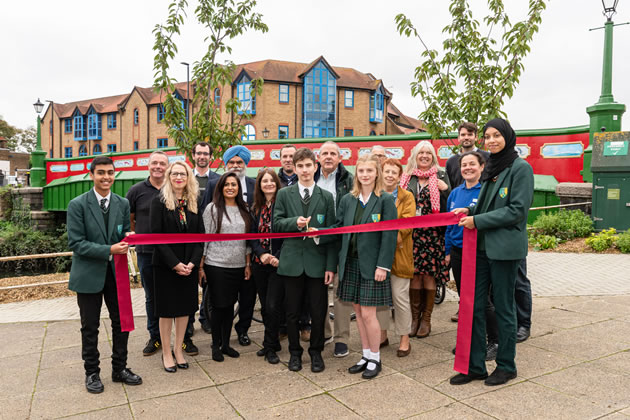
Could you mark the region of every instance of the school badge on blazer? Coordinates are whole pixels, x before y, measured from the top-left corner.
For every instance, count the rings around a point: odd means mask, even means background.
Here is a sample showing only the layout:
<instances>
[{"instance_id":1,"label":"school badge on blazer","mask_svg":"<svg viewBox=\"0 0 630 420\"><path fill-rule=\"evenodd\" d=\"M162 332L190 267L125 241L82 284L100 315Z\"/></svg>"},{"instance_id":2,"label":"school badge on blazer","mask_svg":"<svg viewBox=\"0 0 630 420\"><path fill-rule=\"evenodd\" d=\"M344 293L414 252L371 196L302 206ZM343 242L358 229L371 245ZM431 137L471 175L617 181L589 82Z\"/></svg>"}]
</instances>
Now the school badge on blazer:
<instances>
[{"instance_id":1,"label":"school badge on blazer","mask_svg":"<svg viewBox=\"0 0 630 420\"><path fill-rule=\"evenodd\" d=\"M508 188L506 187L504 187L499 190L499 195L501 198L505 198L506 197L508 193Z\"/></svg>"},{"instance_id":2,"label":"school badge on blazer","mask_svg":"<svg viewBox=\"0 0 630 420\"><path fill-rule=\"evenodd\" d=\"M317 214L316 217L317 221L320 225L324 223L325 219L325 215L323 214Z\"/></svg>"},{"instance_id":3,"label":"school badge on blazer","mask_svg":"<svg viewBox=\"0 0 630 420\"><path fill-rule=\"evenodd\" d=\"M375 214L372 214L371 217L372 221L375 222L379 222L381 218L381 214L379 213Z\"/></svg>"},{"instance_id":4,"label":"school badge on blazer","mask_svg":"<svg viewBox=\"0 0 630 420\"><path fill-rule=\"evenodd\" d=\"M117 231L119 235L122 234L123 225L122 224L118 224L120 225L117 225Z\"/></svg>"}]
</instances>

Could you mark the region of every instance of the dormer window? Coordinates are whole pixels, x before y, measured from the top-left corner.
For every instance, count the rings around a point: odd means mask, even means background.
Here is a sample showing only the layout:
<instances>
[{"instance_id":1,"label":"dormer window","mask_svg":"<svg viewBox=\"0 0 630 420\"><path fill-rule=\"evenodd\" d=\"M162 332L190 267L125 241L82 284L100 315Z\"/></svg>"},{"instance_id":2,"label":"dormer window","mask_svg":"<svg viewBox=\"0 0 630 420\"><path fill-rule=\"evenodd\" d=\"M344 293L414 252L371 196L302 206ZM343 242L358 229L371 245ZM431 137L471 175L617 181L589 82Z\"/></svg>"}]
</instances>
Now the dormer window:
<instances>
[{"instance_id":1,"label":"dormer window","mask_svg":"<svg viewBox=\"0 0 630 420\"><path fill-rule=\"evenodd\" d=\"M87 120L88 118L88 140L101 140L102 138L101 120L101 116L94 111L93 107L88 113Z\"/></svg>"},{"instance_id":2,"label":"dormer window","mask_svg":"<svg viewBox=\"0 0 630 420\"><path fill-rule=\"evenodd\" d=\"M245 73L237 84L237 95L240 105L238 111L239 114L247 113L255 115L256 111L256 98L251 96L251 80Z\"/></svg>"},{"instance_id":3,"label":"dormer window","mask_svg":"<svg viewBox=\"0 0 630 420\"><path fill-rule=\"evenodd\" d=\"M81 114L78 108L73 115L74 129L74 140L79 141L86 140L86 130L85 117Z\"/></svg>"},{"instance_id":4,"label":"dormer window","mask_svg":"<svg viewBox=\"0 0 630 420\"><path fill-rule=\"evenodd\" d=\"M383 90L381 85L375 92L371 94L370 99L370 115L369 122L377 122L379 123L383 121L384 107L384 95Z\"/></svg>"}]
</instances>

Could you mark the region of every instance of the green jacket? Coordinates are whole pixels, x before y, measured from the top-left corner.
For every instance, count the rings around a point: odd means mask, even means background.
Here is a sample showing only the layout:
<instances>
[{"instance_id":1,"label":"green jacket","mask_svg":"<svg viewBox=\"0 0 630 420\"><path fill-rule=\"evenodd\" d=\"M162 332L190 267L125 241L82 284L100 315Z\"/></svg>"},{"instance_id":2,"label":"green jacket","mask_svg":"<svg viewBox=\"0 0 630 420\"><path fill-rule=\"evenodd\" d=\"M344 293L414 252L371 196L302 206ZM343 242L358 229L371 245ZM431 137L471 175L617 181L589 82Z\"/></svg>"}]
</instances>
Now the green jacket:
<instances>
[{"instance_id":1,"label":"green jacket","mask_svg":"<svg viewBox=\"0 0 630 420\"><path fill-rule=\"evenodd\" d=\"M90 190L71 200L68 206L67 217L67 227L69 248L74 252L72 259L70 278L68 289L80 293L97 293L103 290L106 277L107 264L110 264L112 270L115 274L113 256L110 262L110 251L111 245L118 243L124 238L130 227L130 209L129 202L124 198L112 193L110 198L109 209L108 228L106 233L102 212L93 190Z\"/></svg>"},{"instance_id":2,"label":"green jacket","mask_svg":"<svg viewBox=\"0 0 630 420\"><path fill-rule=\"evenodd\" d=\"M499 174L496 181L489 180L483 183L477 204L469 209L474 217L474 223L480 234L479 242L483 244L488 258L495 260L520 260L526 257L528 251L527 224L528 211L533 201L534 183L533 171L530 165L521 158L517 158L511 165Z\"/></svg>"},{"instance_id":3,"label":"green jacket","mask_svg":"<svg viewBox=\"0 0 630 420\"><path fill-rule=\"evenodd\" d=\"M397 243L397 230L357 233L357 249L361 276L366 279L374 279L375 269L379 267L391 270ZM397 219L397 210L393 196L384 192L378 197L372 193L364 210L360 224L372 223L381 221ZM347 194L341 199L337 214L337 221L334 227L349 226L353 225L358 199L351 194ZM346 261L352 234L342 234L341 248L338 254L339 280L343 279ZM391 274L388 272L388 279Z\"/></svg>"},{"instance_id":4,"label":"green jacket","mask_svg":"<svg viewBox=\"0 0 630 420\"><path fill-rule=\"evenodd\" d=\"M275 232L298 232L297 223L298 216L311 217L309 227L323 228L335 224L335 206L332 194L315 185L308 209L308 214L304 216L298 183L279 190L276 198L273 215L273 227ZM310 238L291 238L284 240L281 251L279 265L277 271L279 275L298 277L304 273L308 276L314 278L323 278L326 271L336 272L337 245L327 240L321 240L319 245L315 244L314 240Z\"/></svg>"}]
</instances>

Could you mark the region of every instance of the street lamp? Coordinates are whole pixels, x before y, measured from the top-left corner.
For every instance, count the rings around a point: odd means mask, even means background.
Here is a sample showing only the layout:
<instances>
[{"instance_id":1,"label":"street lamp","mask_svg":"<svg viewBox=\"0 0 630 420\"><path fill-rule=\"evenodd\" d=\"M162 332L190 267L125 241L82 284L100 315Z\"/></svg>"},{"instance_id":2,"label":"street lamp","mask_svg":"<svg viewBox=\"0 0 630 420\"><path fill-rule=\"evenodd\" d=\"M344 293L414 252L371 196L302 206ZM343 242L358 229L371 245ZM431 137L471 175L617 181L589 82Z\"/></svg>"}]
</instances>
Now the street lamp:
<instances>
[{"instance_id":1,"label":"street lamp","mask_svg":"<svg viewBox=\"0 0 630 420\"><path fill-rule=\"evenodd\" d=\"M41 102L39 98L38 98L37 102L33 104L34 107L37 114L40 114L43 109L44 104L42 103Z\"/></svg>"},{"instance_id":2,"label":"street lamp","mask_svg":"<svg viewBox=\"0 0 630 420\"><path fill-rule=\"evenodd\" d=\"M264 138L267 138L269 135L270 131L265 127L262 132Z\"/></svg>"},{"instance_id":3,"label":"street lamp","mask_svg":"<svg viewBox=\"0 0 630 420\"><path fill-rule=\"evenodd\" d=\"M190 105L190 86L189 69L190 65L186 62L182 62L179 64L185 65L187 68L187 121L189 128L190 126L190 116L191 112Z\"/></svg>"},{"instance_id":4,"label":"street lamp","mask_svg":"<svg viewBox=\"0 0 630 420\"><path fill-rule=\"evenodd\" d=\"M608 22L612 20L612 16L616 13L616 9L618 2L618 0L602 0L603 7L604 9L603 13L606 17Z\"/></svg>"},{"instance_id":5,"label":"street lamp","mask_svg":"<svg viewBox=\"0 0 630 420\"><path fill-rule=\"evenodd\" d=\"M37 113L37 140L36 149L31 154L30 186L35 187L43 187L46 183L46 171L44 166L44 162L46 153L42 150L41 143L41 120L40 113L42 112L44 104L38 98L37 102L33 104L34 108ZM52 112L51 117L52 119Z\"/></svg>"}]
</instances>

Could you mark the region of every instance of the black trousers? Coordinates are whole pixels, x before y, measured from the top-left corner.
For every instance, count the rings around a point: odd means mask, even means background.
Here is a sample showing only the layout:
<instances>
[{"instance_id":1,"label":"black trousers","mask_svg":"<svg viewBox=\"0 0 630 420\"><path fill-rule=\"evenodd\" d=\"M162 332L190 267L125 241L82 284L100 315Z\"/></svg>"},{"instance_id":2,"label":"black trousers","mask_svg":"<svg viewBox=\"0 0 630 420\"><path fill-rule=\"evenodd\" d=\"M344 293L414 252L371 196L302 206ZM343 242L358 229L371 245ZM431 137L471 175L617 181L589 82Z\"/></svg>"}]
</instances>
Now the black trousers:
<instances>
[{"instance_id":1,"label":"black trousers","mask_svg":"<svg viewBox=\"0 0 630 420\"><path fill-rule=\"evenodd\" d=\"M284 305L285 293L283 280L278 277L276 268L269 265L262 265L254 263L252 267L252 272L257 291L261 304L261 310L263 321L265 328L264 332L263 347L270 350L280 351L281 347L279 340L279 330L284 317Z\"/></svg>"},{"instance_id":2,"label":"black trousers","mask_svg":"<svg viewBox=\"0 0 630 420\"><path fill-rule=\"evenodd\" d=\"M109 314L113 336L112 363L112 371L117 372L126 368L127 356L127 347L129 332L121 332L121 327L115 278L109 263L103 291L96 293L77 293L77 300L80 312L81 321L82 353L86 375L100 372L99 363L98 338L102 303L104 298Z\"/></svg>"},{"instance_id":3,"label":"black trousers","mask_svg":"<svg viewBox=\"0 0 630 420\"><path fill-rule=\"evenodd\" d=\"M324 328L328 304L328 287L324 283L324 278L313 278L303 274L297 277L282 276L285 292L285 304L287 320L287 328L289 343L289 350L291 354L301 356L303 349L300 343L300 339L299 318L302 313L304 299L305 295L307 298L306 302L311 316L311 332L310 345L308 351L310 355L321 353L324 347Z\"/></svg>"},{"instance_id":4,"label":"black trousers","mask_svg":"<svg viewBox=\"0 0 630 420\"><path fill-rule=\"evenodd\" d=\"M239 319L234 326L237 334L247 334L252 322L253 315L256 298L256 286L254 281L250 277L250 280L242 280L239 285L238 296L239 307L238 316Z\"/></svg>"},{"instance_id":5,"label":"black trousers","mask_svg":"<svg viewBox=\"0 0 630 420\"><path fill-rule=\"evenodd\" d=\"M527 276L527 261L525 257L520 262L516 278L515 291L515 297L517 316L517 326L520 327L531 328L532 302L531 283Z\"/></svg>"}]
</instances>

